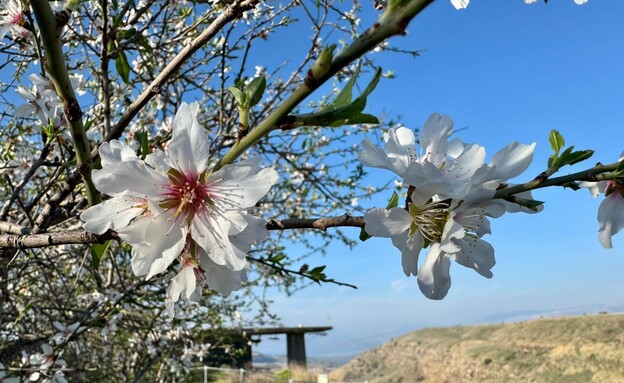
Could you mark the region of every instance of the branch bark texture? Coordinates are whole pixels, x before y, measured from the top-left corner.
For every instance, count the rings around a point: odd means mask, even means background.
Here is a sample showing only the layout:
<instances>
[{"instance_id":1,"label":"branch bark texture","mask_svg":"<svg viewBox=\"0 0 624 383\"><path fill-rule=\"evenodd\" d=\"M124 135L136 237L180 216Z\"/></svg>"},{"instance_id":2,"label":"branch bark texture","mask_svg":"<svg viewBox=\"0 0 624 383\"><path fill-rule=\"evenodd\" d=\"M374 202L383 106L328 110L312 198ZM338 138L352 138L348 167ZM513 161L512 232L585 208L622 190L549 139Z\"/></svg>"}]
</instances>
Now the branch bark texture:
<instances>
[{"instance_id":1,"label":"branch bark texture","mask_svg":"<svg viewBox=\"0 0 624 383\"><path fill-rule=\"evenodd\" d=\"M45 247L66 244L81 244L102 243L110 239L118 239L117 233L110 231L101 235L86 232L82 230L75 230L73 231L57 232L38 234L28 234L24 235L12 234L0 235L0 247L26 249L24 248L31 248ZM332 227L364 227L364 221L362 216L350 216L345 214L337 217L318 218L308 219L292 218L281 220L269 220L266 227L269 230L310 229L325 230Z\"/></svg>"}]
</instances>

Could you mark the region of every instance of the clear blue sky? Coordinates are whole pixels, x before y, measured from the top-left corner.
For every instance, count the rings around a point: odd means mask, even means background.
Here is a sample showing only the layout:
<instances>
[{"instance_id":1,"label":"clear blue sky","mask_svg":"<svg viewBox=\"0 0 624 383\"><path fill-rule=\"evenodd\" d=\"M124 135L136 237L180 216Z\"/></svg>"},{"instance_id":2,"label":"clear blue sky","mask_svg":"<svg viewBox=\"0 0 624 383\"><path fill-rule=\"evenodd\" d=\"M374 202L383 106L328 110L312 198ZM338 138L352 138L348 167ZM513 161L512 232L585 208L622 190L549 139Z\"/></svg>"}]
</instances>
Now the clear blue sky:
<instances>
[{"instance_id":1,"label":"clear blue sky","mask_svg":"<svg viewBox=\"0 0 624 383\"><path fill-rule=\"evenodd\" d=\"M408 28L409 36L393 40L405 49L426 49L420 57L413 59L393 54L375 54L379 64L396 72L396 80L383 80L369 101L368 112L403 116L406 125L413 128L420 127L431 112L450 114L457 128L468 128L457 135L467 142L476 142L485 146L489 156L513 140L525 143L537 142L534 162L527 174L516 181L525 181L543 171L550 151L546 135L552 129L560 130L569 143L580 149L596 149L595 157L580 167L566 168L562 174L601 162L614 162L624 147L624 1L592 0L580 7L571 0L554 0L527 5L521 0L473 0L467 10L457 11L445 0L439 0L417 17ZM451 267L452 287L444 301L430 301L422 296L414 278L405 278L400 265L400 254L387 239L372 239L350 250L336 244L328 250L328 257L310 260L310 264L327 264L328 276L360 286L358 290L327 285L309 288L291 297L275 294L274 309L288 325L334 325L327 337L311 336L308 340L308 351L311 355L356 352L411 330L426 327L511 320L532 315L624 310L624 232L614 238L614 248L606 251L598 243L596 213L600 199L592 200L587 191L544 190L534 193L537 199L547 201L545 211L537 215L509 214L492 222L493 235L485 237L495 248L497 261L491 281L456 264ZM258 350L271 353L284 353L284 343L266 339ZM370 185L381 185L392 176L389 172L370 170Z\"/></svg>"}]
</instances>

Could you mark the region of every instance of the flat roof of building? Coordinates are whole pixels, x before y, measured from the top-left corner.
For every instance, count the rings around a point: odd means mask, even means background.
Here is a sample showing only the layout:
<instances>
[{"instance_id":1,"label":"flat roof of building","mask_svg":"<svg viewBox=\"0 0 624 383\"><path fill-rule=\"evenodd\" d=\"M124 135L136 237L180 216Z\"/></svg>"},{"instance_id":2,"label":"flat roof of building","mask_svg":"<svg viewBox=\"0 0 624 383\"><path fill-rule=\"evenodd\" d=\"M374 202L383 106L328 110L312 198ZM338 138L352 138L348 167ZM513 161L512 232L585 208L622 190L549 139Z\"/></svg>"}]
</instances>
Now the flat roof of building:
<instances>
[{"instance_id":1,"label":"flat roof of building","mask_svg":"<svg viewBox=\"0 0 624 383\"><path fill-rule=\"evenodd\" d=\"M310 327L298 326L296 327L284 327L250 328L243 328L235 330L238 333L245 333L248 335L265 335L288 334L302 334L314 332L323 332L334 329L332 326L314 326Z\"/></svg>"}]
</instances>

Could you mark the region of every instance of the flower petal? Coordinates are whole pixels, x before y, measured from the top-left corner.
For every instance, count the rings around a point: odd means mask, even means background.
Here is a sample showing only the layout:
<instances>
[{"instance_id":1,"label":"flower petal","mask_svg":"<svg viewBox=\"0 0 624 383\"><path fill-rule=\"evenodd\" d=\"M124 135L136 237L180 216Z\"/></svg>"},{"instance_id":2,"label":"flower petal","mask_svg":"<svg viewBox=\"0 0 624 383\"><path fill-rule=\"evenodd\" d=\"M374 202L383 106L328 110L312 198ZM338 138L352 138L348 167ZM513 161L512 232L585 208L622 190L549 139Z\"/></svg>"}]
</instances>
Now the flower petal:
<instances>
[{"instance_id":1,"label":"flower petal","mask_svg":"<svg viewBox=\"0 0 624 383\"><path fill-rule=\"evenodd\" d=\"M391 237L402 233L408 230L412 222L412 219L409 213L403 208L396 207L389 210L381 208L375 208L366 212L364 216L365 227L364 228L367 233L372 236L383 237Z\"/></svg>"},{"instance_id":2,"label":"flower petal","mask_svg":"<svg viewBox=\"0 0 624 383\"><path fill-rule=\"evenodd\" d=\"M495 154L490 163L492 168L491 179L496 179L506 181L519 175L527 169L533 159L533 155L536 144L525 145L514 141L510 144Z\"/></svg>"},{"instance_id":3,"label":"flower petal","mask_svg":"<svg viewBox=\"0 0 624 383\"><path fill-rule=\"evenodd\" d=\"M200 215L196 215L191 224L191 236L196 242L208 255L217 264L226 266L234 270L241 270L246 264L245 254L241 252L236 252L228 236L230 225L230 221L225 217L216 214L212 216Z\"/></svg>"},{"instance_id":4,"label":"flower petal","mask_svg":"<svg viewBox=\"0 0 624 383\"><path fill-rule=\"evenodd\" d=\"M146 198L150 196L157 196L162 190L162 185L166 184L169 180L163 175L153 170L140 161L127 161L107 166L100 170L93 171L93 181L97 189L102 192L111 196L130 195L141 198Z\"/></svg>"},{"instance_id":5,"label":"flower petal","mask_svg":"<svg viewBox=\"0 0 624 383\"><path fill-rule=\"evenodd\" d=\"M424 156L425 160L432 163L438 167L446 160L448 139L453 129L453 120L448 116L437 113L432 113L425 123L422 130L419 135L418 139L421 147L423 148L425 152Z\"/></svg>"},{"instance_id":6,"label":"flower petal","mask_svg":"<svg viewBox=\"0 0 624 383\"><path fill-rule=\"evenodd\" d=\"M229 238L233 246L234 246L244 253L248 252L254 244L258 243L268 236L268 232L266 228L266 220L246 214L242 214L243 218L248 223L242 231L234 235L230 234Z\"/></svg>"},{"instance_id":7,"label":"flower petal","mask_svg":"<svg viewBox=\"0 0 624 383\"><path fill-rule=\"evenodd\" d=\"M124 143L118 140L111 140L110 142L106 142L101 144L99 148L99 153L101 160L102 167L106 167L112 165L125 161L140 161L133 149Z\"/></svg>"},{"instance_id":8,"label":"flower petal","mask_svg":"<svg viewBox=\"0 0 624 383\"><path fill-rule=\"evenodd\" d=\"M227 165L218 171L209 176L207 182L211 191L215 194L215 201L220 204L227 210L238 210L253 207L262 198L267 194L269 190L277 181L279 177L278 173L272 168L261 168L255 163L248 161L239 164Z\"/></svg>"},{"instance_id":9,"label":"flower petal","mask_svg":"<svg viewBox=\"0 0 624 383\"><path fill-rule=\"evenodd\" d=\"M196 116L199 108L199 103L195 102L191 104L182 103L174 118L173 125L172 137L168 152L169 159L173 166L185 173L197 175L203 172L206 168L208 163L210 148L208 141L208 134L199 123Z\"/></svg>"},{"instance_id":10,"label":"flower petal","mask_svg":"<svg viewBox=\"0 0 624 383\"><path fill-rule=\"evenodd\" d=\"M454 240L463 238L466 234L465 228L458 222L454 218L455 214L453 211L452 218L447 221L443 229L442 236L440 240L440 248L442 252L449 253L454 253L460 251L461 249L455 242Z\"/></svg>"},{"instance_id":11,"label":"flower petal","mask_svg":"<svg viewBox=\"0 0 624 383\"><path fill-rule=\"evenodd\" d=\"M232 270L226 266L216 264L206 253L202 252L200 255L200 265L205 272L207 286L216 291L221 295L226 296L230 295L232 291L240 290L242 283L247 281L246 269L242 269L237 271Z\"/></svg>"},{"instance_id":12,"label":"flower petal","mask_svg":"<svg viewBox=\"0 0 624 383\"><path fill-rule=\"evenodd\" d=\"M612 242L611 237L620 231L624 226L624 197L621 190L616 190L604 199L601 203L598 210L599 232L599 239L603 247L608 248L612 248Z\"/></svg>"},{"instance_id":13,"label":"flower petal","mask_svg":"<svg viewBox=\"0 0 624 383\"><path fill-rule=\"evenodd\" d=\"M419 270L417 279L420 290L428 299L440 300L444 298L448 292L451 284L450 273L450 257L442 251L438 245L434 243L431 246L429 251L426 255L425 260Z\"/></svg>"},{"instance_id":14,"label":"flower petal","mask_svg":"<svg viewBox=\"0 0 624 383\"><path fill-rule=\"evenodd\" d=\"M470 0L451 0L451 4L458 10L467 8L468 5Z\"/></svg>"},{"instance_id":15,"label":"flower petal","mask_svg":"<svg viewBox=\"0 0 624 383\"><path fill-rule=\"evenodd\" d=\"M479 238L472 236L467 236L462 239L456 241L461 248L461 251L452 255L456 262L466 267L473 269L481 275L487 278L491 278L493 276L491 269L495 264L494 248L487 242Z\"/></svg>"},{"instance_id":16,"label":"flower petal","mask_svg":"<svg viewBox=\"0 0 624 383\"><path fill-rule=\"evenodd\" d=\"M358 158L362 164L366 166L380 168L389 170L394 171L392 164L385 151L378 147L373 144L369 138L364 139L361 144L363 150L357 154Z\"/></svg>"},{"instance_id":17,"label":"flower petal","mask_svg":"<svg viewBox=\"0 0 624 383\"><path fill-rule=\"evenodd\" d=\"M171 219L171 214L164 213L152 219L153 220L147 225L145 241L148 245L143 254L160 255L153 262L147 275L146 280L151 278L153 275L164 272L169 266L182 252L186 244L187 230L186 225L181 225Z\"/></svg>"},{"instance_id":18,"label":"flower petal","mask_svg":"<svg viewBox=\"0 0 624 383\"><path fill-rule=\"evenodd\" d=\"M420 232L421 231L416 231L413 235L408 238L402 251L402 265L405 275L409 277L411 275L418 276L418 261L420 252L423 248L424 244L424 238Z\"/></svg>"},{"instance_id":19,"label":"flower petal","mask_svg":"<svg viewBox=\"0 0 624 383\"><path fill-rule=\"evenodd\" d=\"M593 198L596 198L599 194L603 194L605 191L607 186L607 182L606 181L594 182L588 182L584 181L578 183L578 186L582 188L587 188Z\"/></svg>"},{"instance_id":20,"label":"flower petal","mask_svg":"<svg viewBox=\"0 0 624 383\"><path fill-rule=\"evenodd\" d=\"M172 279L167 291L166 302L167 310L170 316L174 318L174 303L178 301L182 292L188 300L196 289L196 278L194 270L192 266L186 266Z\"/></svg>"},{"instance_id":21,"label":"flower petal","mask_svg":"<svg viewBox=\"0 0 624 383\"><path fill-rule=\"evenodd\" d=\"M403 127L388 130L387 141L385 147L385 151L391 164L392 169L397 175L402 175L410 162L410 158L415 157L415 138L413 130Z\"/></svg>"},{"instance_id":22,"label":"flower petal","mask_svg":"<svg viewBox=\"0 0 624 383\"><path fill-rule=\"evenodd\" d=\"M104 234L108 229L117 230L127 226L130 221L142 213L146 209L142 205L141 201L131 197L115 197L93 206L81 213L80 218L84 222L83 227L86 231L98 234Z\"/></svg>"}]
</instances>

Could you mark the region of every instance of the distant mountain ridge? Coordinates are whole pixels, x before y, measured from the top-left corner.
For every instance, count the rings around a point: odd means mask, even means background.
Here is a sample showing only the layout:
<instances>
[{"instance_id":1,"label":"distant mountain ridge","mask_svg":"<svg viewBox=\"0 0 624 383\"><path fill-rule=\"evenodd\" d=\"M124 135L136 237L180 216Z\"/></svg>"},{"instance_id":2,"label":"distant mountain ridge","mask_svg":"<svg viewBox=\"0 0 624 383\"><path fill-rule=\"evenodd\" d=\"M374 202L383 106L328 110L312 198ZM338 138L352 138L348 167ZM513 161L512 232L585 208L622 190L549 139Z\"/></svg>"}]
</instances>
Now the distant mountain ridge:
<instances>
[{"instance_id":1,"label":"distant mountain ridge","mask_svg":"<svg viewBox=\"0 0 624 383\"><path fill-rule=\"evenodd\" d=\"M602 314L575 317L545 318L530 321L500 324L449 327L419 330L392 340L379 347L361 354L331 374L332 380L357 381L367 380L371 383L386 383L447 382L451 383L474 382L507 382L624 383L624 314Z\"/></svg>"}]
</instances>

